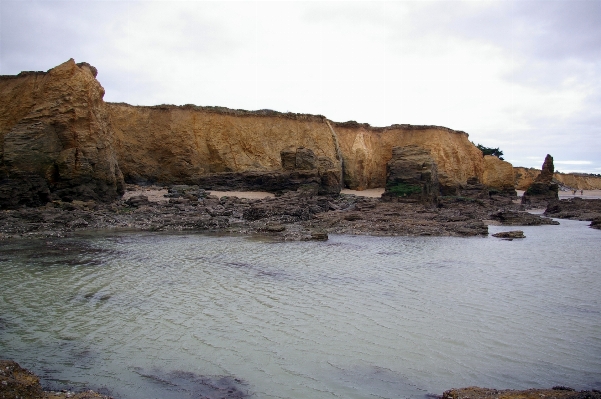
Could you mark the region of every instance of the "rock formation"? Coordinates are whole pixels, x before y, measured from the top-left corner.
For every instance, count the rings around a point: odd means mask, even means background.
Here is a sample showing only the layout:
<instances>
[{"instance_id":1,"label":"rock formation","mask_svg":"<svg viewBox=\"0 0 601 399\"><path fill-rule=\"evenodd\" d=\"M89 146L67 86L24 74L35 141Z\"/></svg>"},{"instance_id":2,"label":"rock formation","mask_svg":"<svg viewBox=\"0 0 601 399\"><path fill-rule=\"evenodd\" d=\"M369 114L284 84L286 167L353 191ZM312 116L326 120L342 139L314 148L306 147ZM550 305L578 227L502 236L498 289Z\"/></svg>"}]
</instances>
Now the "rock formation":
<instances>
[{"instance_id":1,"label":"rock formation","mask_svg":"<svg viewBox=\"0 0 601 399\"><path fill-rule=\"evenodd\" d=\"M438 168L438 175L442 195L458 195L460 188L467 183L468 178L475 176L482 180L484 169L484 161L481 151L469 141L467 133L437 126L394 125L382 128L373 127L355 122L335 123L331 124L337 135L344 163L344 182L347 187L360 190L371 188L384 187L386 182L386 164L390 158L393 147L401 147L409 145L415 145L429 150L432 157Z\"/></svg>"},{"instance_id":2,"label":"rock formation","mask_svg":"<svg viewBox=\"0 0 601 399\"><path fill-rule=\"evenodd\" d=\"M601 175L597 175L581 173L565 173L555 172L553 176L554 180L566 187L581 190L601 190ZM539 169L518 167L514 167L515 187L518 190L526 190L534 181L541 171Z\"/></svg>"},{"instance_id":3,"label":"rock formation","mask_svg":"<svg viewBox=\"0 0 601 399\"><path fill-rule=\"evenodd\" d=\"M312 150L302 147L296 148L290 147L281 151L281 169L273 170L259 170L213 173L200 176L195 180L201 187L211 190L237 190L266 191L280 194L289 191L295 191L301 188L309 193L324 195L334 195L340 193L341 187L341 171L329 157L317 157Z\"/></svg>"},{"instance_id":4,"label":"rock formation","mask_svg":"<svg viewBox=\"0 0 601 399\"><path fill-rule=\"evenodd\" d=\"M113 146L113 134L103 100L104 90L95 78L96 69L85 63L76 64L72 59L44 73L24 73L14 76L0 78L0 200L1 207L13 207L23 205L40 205L52 198L71 199L75 198L109 201L119 197L123 192L123 180Z\"/></svg>"},{"instance_id":5,"label":"rock formation","mask_svg":"<svg viewBox=\"0 0 601 399\"><path fill-rule=\"evenodd\" d=\"M484 170L482 178L482 183L487 186L491 194L504 194L512 196L517 196L514 185L515 185L515 178L513 166L508 162L501 160L497 156L486 155L484 158Z\"/></svg>"},{"instance_id":6,"label":"rock formation","mask_svg":"<svg viewBox=\"0 0 601 399\"><path fill-rule=\"evenodd\" d=\"M548 202L554 200L558 200L558 190L559 188L557 184L553 182L554 167L553 162L553 158L551 155L547 154L540 173L524 193L522 197L522 203L530 205L547 205Z\"/></svg>"},{"instance_id":7,"label":"rock formation","mask_svg":"<svg viewBox=\"0 0 601 399\"><path fill-rule=\"evenodd\" d=\"M427 149L437 166L441 194L457 196L473 177L486 184L485 171L493 184L504 187L502 172L491 172L481 153L469 140L466 133L435 126L394 125L380 128L354 122L334 123L319 115L280 113L268 110L246 111L216 107L180 106L132 106L120 103L103 103L104 90L95 78L97 70L88 64L69 61L46 72L27 72L0 79L0 207L40 205L51 199L111 201L122 193L124 181L135 183L206 185L211 188L285 190L313 181L322 193L337 193L340 185L359 190L385 186L387 165L394 147L414 145ZM297 152L291 169L292 158L282 159L281 150L302 148L312 152ZM282 187L283 179L293 179L291 187Z\"/></svg>"},{"instance_id":8,"label":"rock formation","mask_svg":"<svg viewBox=\"0 0 601 399\"><path fill-rule=\"evenodd\" d=\"M438 168L429 151L415 145L410 145L403 147L394 147L392 150L392 157L387 164L387 173L386 188L382 197L386 200L393 200L404 202L436 203L438 199L439 193Z\"/></svg>"}]
</instances>

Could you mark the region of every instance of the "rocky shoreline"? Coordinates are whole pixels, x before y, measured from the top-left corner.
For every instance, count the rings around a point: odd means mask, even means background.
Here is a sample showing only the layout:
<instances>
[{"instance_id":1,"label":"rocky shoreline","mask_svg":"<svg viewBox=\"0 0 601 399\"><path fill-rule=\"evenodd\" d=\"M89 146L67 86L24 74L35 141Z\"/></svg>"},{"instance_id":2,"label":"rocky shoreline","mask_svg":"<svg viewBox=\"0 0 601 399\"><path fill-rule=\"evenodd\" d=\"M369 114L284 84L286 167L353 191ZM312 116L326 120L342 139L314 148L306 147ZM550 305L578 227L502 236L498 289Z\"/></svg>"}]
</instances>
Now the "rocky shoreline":
<instances>
[{"instance_id":1,"label":"rocky shoreline","mask_svg":"<svg viewBox=\"0 0 601 399\"><path fill-rule=\"evenodd\" d=\"M0 360L0 398L7 399L61 399L65 398L76 399L114 399L110 396L89 390L78 392L67 390L55 391L43 389L39 379L35 374L11 360ZM442 396L428 395L440 399L572 399L601 399L601 392L597 390L579 391L563 386L557 386L550 389L506 390L500 390L476 387L470 387L445 391ZM248 397L245 393L234 387L218 386L211 383L209 396L201 397L217 397L225 399L230 399Z\"/></svg>"},{"instance_id":2,"label":"rocky shoreline","mask_svg":"<svg viewBox=\"0 0 601 399\"><path fill-rule=\"evenodd\" d=\"M195 186L171 186L166 197L161 199L140 195L106 204L92 201L54 201L43 206L0 211L0 239L60 237L83 231L99 230L130 231L173 231L218 232L230 234L265 235L282 241L325 240L328 234L372 235L383 236L487 236L487 224L521 225L559 224L551 219L525 212L524 207L507 197L495 196L487 198L441 197L436 204L426 204L409 199L372 198L346 194L320 195L308 188L269 198L251 199L228 196L217 197ZM142 190L142 187L128 186L128 190ZM154 187L157 191L164 187Z\"/></svg>"}]
</instances>

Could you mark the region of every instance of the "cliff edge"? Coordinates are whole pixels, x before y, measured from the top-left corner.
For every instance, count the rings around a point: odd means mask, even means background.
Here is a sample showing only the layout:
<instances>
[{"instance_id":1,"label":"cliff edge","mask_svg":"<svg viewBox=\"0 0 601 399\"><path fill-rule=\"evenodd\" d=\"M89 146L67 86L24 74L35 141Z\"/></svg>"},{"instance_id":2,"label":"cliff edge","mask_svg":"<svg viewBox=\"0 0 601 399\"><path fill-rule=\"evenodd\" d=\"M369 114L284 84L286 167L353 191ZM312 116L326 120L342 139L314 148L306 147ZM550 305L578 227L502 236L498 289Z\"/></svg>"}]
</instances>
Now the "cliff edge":
<instances>
[{"instance_id":1,"label":"cliff edge","mask_svg":"<svg viewBox=\"0 0 601 399\"><path fill-rule=\"evenodd\" d=\"M86 63L77 64L72 59L46 72L23 72L18 75L0 77L0 202L3 208L40 205L52 199L111 201L123 193L124 182L143 184L198 184L204 181L227 181L231 178L250 189L263 189L261 176L283 172L281 153L291 148L307 148L327 167L328 187L334 188L337 180L348 188L360 190L386 186L386 163L392 158L392 148L415 145L428 151L437 165L441 195L457 195L474 179L502 190L514 176L506 173L507 165L486 158L468 139L467 133L437 126L394 125L382 128L354 122L336 123L323 116L277 112L268 110L248 111L189 105L134 106L121 103L107 103L103 101L104 90L96 78L97 69Z\"/></svg>"}]
</instances>

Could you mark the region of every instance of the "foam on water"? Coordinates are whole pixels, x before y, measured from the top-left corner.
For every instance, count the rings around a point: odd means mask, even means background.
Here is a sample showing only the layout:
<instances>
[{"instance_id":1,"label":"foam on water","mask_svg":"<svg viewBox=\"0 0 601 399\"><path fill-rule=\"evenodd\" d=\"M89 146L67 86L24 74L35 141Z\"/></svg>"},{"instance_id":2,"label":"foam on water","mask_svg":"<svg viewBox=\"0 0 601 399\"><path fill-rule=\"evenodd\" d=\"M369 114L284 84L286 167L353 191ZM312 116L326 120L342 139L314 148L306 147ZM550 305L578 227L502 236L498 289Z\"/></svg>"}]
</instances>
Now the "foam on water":
<instances>
[{"instance_id":1,"label":"foam on water","mask_svg":"<svg viewBox=\"0 0 601 399\"><path fill-rule=\"evenodd\" d=\"M587 222L562 221L560 226L523 227L527 239L508 242L494 238L397 238L333 236L326 242L275 243L240 237L149 234L89 235L59 240L0 242L0 358L12 358L41 375L46 386L57 388L88 386L108 390L113 396L127 398L250 397L265 398L372 398L421 397L455 387L475 385L497 388L521 388L566 385L579 389L601 388L601 231L586 228ZM491 234L511 228L490 226Z\"/></svg>"}]
</instances>

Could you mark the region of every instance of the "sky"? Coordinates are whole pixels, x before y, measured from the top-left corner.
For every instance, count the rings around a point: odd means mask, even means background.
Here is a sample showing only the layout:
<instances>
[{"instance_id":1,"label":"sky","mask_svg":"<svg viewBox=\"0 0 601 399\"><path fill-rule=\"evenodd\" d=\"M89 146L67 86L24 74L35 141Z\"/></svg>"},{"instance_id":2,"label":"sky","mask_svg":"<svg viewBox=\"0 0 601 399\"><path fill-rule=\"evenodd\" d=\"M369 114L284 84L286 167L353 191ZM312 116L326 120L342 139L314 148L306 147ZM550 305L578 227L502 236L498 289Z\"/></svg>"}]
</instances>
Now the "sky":
<instances>
[{"instance_id":1,"label":"sky","mask_svg":"<svg viewBox=\"0 0 601 399\"><path fill-rule=\"evenodd\" d=\"M77 62L87 61L99 69L97 78L106 90L105 101L130 103L134 105L191 104L251 110L268 109L284 112L320 114L339 122L352 120L377 126L396 124L437 125L467 132L474 143L500 149L512 165L540 168L547 153L554 157L556 171L601 174L601 0L582 0L334 2L326 1L292 2L109 1L0 0L0 74L9 75L25 70L47 70L72 58Z\"/></svg>"}]
</instances>

